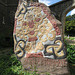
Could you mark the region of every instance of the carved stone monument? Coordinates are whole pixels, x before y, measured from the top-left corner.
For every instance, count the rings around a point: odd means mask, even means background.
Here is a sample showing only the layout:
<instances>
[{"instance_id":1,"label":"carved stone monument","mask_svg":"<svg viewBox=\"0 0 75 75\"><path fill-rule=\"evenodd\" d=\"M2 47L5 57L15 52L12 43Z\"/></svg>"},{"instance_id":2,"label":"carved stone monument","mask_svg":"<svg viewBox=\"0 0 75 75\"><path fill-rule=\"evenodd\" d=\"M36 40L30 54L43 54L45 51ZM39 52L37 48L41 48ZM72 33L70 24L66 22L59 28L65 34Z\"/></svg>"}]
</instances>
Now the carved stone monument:
<instances>
[{"instance_id":1,"label":"carved stone monument","mask_svg":"<svg viewBox=\"0 0 75 75\"><path fill-rule=\"evenodd\" d=\"M66 56L66 51L63 40L62 39L62 26L61 22L57 20L54 16L55 15L52 15L50 10L45 4L41 3L40 3L36 0L20 0L19 3L15 16L15 22L13 35L14 39L14 51L17 57L21 62L23 66L26 70L35 71L36 71L41 74L42 73L44 74L42 75L46 75L45 73L47 72L53 75L68 75L66 74L70 75L68 73L67 66L67 62L65 58Z\"/></svg>"}]
</instances>

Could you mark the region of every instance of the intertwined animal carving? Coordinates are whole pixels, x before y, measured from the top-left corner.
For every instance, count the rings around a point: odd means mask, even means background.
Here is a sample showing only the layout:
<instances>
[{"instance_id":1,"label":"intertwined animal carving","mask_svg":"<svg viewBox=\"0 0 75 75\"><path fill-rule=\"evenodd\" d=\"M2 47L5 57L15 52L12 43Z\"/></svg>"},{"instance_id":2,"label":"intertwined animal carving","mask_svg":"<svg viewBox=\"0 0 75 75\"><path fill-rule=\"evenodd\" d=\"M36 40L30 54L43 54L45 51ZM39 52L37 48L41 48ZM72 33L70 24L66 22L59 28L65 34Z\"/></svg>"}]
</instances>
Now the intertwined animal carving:
<instances>
[{"instance_id":1,"label":"intertwined animal carving","mask_svg":"<svg viewBox=\"0 0 75 75\"><path fill-rule=\"evenodd\" d=\"M64 44L61 38L62 36L60 28L61 24L62 23L58 21L51 13L50 9L44 4L36 2L34 3L35 2L30 3L26 3L28 2L24 0L25 1L19 2L19 3L15 16L15 20L14 31L13 35L14 39L14 51L18 59L24 58L35 57L45 57L55 59L60 59L65 57L66 56L66 52L65 49Z\"/></svg>"}]
</instances>

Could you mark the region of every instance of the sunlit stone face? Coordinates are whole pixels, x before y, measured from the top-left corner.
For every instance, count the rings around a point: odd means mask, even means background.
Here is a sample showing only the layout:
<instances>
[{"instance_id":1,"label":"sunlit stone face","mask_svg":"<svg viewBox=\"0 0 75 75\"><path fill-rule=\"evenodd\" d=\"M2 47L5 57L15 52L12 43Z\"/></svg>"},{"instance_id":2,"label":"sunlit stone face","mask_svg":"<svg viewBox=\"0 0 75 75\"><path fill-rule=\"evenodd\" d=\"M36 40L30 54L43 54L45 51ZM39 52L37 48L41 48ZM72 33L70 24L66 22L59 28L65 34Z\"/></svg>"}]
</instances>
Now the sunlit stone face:
<instances>
[{"instance_id":1,"label":"sunlit stone face","mask_svg":"<svg viewBox=\"0 0 75 75\"><path fill-rule=\"evenodd\" d=\"M24 4L27 2L22 2L19 6L16 12L15 17L15 23L13 37L14 35L14 51L18 59L24 58L35 57L45 57L53 59L64 58L66 54L65 50L64 49L64 45L62 40L61 39L61 34L60 30L58 26L58 24L61 25L61 23L54 18L56 17L53 17L49 10L49 8L43 4L37 3L32 3L27 6L27 4Z\"/></svg>"}]
</instances>

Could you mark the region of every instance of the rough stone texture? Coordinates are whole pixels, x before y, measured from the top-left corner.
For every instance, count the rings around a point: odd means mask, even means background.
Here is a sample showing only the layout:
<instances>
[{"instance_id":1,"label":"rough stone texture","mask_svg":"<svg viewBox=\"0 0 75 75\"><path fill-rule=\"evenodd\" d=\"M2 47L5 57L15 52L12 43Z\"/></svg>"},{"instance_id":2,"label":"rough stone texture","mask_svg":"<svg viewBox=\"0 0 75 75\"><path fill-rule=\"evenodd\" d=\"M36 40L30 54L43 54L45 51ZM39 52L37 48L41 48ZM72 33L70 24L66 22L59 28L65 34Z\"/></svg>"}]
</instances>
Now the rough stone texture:
<instances>
[{"instance_id":1,"label":"rough stone texture","mask_svg":"<svg viewBox=\"0 0 75 75\"><path fill-rule=\"evenodd\" d=\"M65 47L63 41L61 37L62 37L62 29L60 29L62 25L61 22L56 19L51 12L48 7L44 4L35 2L36 3L32 2L28 3L27 2L26 0L24 1L25 0L20 0L15 16L15 23L13 37L14 35L14 51L17 57L21 62L23 66L25 69L26 70L31 71L35 71L41 75L46 75L46 73L48 73L52 75L63 75L67 74L69 75L67 67L67 62L64 58L66 57L66 52ZM53 59L48 59L48 58L52 58Z\"/></svg>"},{"instance_id":2,"label":"rough stone texture","mask_svg":"<svg viewBox=\"0 0 75 75\"><path fill-rule=\"evenodd\" d=\"M70 75L69 71L68 70L67 64L68 66L68 64L66 59L55 59L57 60L53 59L44 58L40 57L42 58L26 58L21 60L22 64L25 69L25 70L30 71L35 71L41 75L46 75L46 73L49 73L51 75Z\"/></svg>"},{"instance_id":3,"label":"rough stone texture","mask_svg":"<svg viewBox=\"0 0 75 75\"><path fill-rule=\"evenodd\" d=\"M39 57L40 55L37 54L41 52L42 56L45 57L56 59L61 59L66 57L66 52L63 40L62 41L62 37L61 33L62 27L60 30L61 24L62 26L61 22L56 19L53 15L49 9L46 5L42 3L34 2L27 3L27 1L26 0L22 1L20 0L17 10L15 14L15 18L14 33L13 32L14 40L14 51L18 58L19 59L23 58L21 57L37 57L35 56ZM28 56L27 55L28 53Z\"/></svg>"},{"instance_id":4,"label":"rough stone texture","mask_svg":"<svg viewBox=\"0 0 75 75\"><path fill-rule=\"evenodd\" d=\"M49 6L49 7L54 15L55 15L56 18L61 21L62 15L63 13L68 7L73 5L75 1L75 0L64 0L63 2L63 0L59 2ZM71 8L70 10L72 10ZM68 12L69 12L69 11L68 10ZM67 12L66 11L66 13L67 13Z\"/></svg>"}]
</instances>

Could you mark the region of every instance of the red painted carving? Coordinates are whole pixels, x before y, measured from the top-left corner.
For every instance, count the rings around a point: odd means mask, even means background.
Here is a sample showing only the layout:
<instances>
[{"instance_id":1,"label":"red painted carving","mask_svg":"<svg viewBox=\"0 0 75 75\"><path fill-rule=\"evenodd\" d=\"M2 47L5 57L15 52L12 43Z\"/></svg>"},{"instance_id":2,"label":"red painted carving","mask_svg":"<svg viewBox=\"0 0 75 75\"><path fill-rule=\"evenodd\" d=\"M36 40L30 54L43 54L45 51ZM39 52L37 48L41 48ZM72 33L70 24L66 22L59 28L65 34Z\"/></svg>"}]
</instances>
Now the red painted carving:
<instances>
[{"instance_id":1,"label":"red painted carving","mask_svg":"<svg viewBox=\"0 0 75 75\"><path fill-rule=\"evenodd\" d=\"M37 39L36 35L35 37L29 38L28 41L36 41Z\"/></svg>"},{"instance_id":2,"label":"red painted carving","mask_svg":"<svg viewBox=\"0 0 75 75\"><path fill-rule=\"evenodd\" d=\"M27 23L25 22L24 21L23 26L25 25L26 27Z\"/></svg>"},{"instance_id":3,"label":"red painted carving","mask_svg":"<svg viewBox=\"0 0 75 75\"><path fill-rule=\"evenodd\" d=\"M42 53L30 53L26 55L26 58L38 57L43 57Z\"/></svg>"},{"instance_id":4,"label":"red painted carving","mask_svg":"<svg viewBox=\"0 0 75 75\"><path fill-rule=\"evenodd\" d=\"M60 33L61 33L59 28L58 25L58 24L62 25L60 24L62 23L58 22L59 21L55 19L53 15L52 17L52 13L51 15L50 11L48 11L48 7L44 4L38 3L34 3L36 4L31 3L30 6L33 6L40 7L44 10L43 11L47 16L47 17L52 24L55 29L56 33L56 35L60 35ZM59 29L56 28L57 26L58 28ZM58 32L57 33L57 31L58 31Z\"/></svg>"},{"instance_id":5,"label":"red painted carving","mask_svg":"<svg viewBox=\"0 0 75 75\"><path fill-rule=\"evenodd\" d=\"M40 20L40 18L36 18L36 20L34 21L39 22Z\"/></svg>"},{"instance_id":6,"label":"red painted carving","mask_svg":"<svg viewBox=\"0 0 75 75\"><path fill-rule=\"evenodd\" d=\"M14 31L13 33L17 32L16 31L17 19L15 17L15 20Z\"/></svg>"},{"instance_id":7,"label":"red painted carving","mask_svg":"<svg viewBox=\"0 0 75 75\"><path fill-rule=\"evenodd\" d=\"M32 21L28 21L30 22L28 23L30 28L33 28L34 26L34 24L33 19Z\"/></svg>"},{"instance_id":8,"label":"red painted carving","mask_svg":"<svg viewBox=\"0 0 75 75\"><path fill-rule=\"evenodd\" d=\"M36 32L33 30L34 31L30 31L29 34L32 35Z\"/></svg>"}]
</instances>

